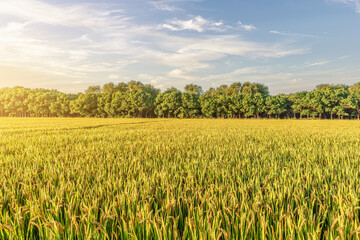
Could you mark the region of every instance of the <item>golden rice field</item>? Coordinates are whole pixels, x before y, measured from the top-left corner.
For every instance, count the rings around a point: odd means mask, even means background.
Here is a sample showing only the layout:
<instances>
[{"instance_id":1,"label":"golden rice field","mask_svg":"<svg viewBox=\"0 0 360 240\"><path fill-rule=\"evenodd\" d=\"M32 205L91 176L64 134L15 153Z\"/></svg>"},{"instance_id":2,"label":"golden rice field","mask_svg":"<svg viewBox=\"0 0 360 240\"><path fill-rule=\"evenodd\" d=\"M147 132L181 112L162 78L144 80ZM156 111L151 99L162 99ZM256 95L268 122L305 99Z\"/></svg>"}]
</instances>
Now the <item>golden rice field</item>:
<instances>
[{"instance_id":1,"label":"golden rice field","mask_svg":"<svg viewBox=\"0 0 360 240\"><path fill-rule=\"evenodd\" d=\"M360 121L292 120L201 120L151 119L92 119L0 118L0 239L258 239L360 239Z\"/></svg>"}]
</instances>

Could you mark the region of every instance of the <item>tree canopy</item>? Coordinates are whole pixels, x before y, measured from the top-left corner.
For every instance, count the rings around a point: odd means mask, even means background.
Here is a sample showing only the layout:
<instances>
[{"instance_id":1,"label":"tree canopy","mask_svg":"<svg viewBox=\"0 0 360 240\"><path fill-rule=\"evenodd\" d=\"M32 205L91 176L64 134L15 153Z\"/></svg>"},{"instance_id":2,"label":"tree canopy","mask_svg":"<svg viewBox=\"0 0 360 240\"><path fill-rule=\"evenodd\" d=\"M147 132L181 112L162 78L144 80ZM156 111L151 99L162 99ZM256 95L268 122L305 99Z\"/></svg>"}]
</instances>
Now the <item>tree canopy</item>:
<instances>
[{"instance_id":1,"label":"tree canopy","mask_svg":"<svg viewBox=\"0 0 360 240\"><path fill-rule=\"evenodd\" d=\"M186 85L183 92L173 87L162 92L151 85L135 81L131 81L127 83L107 83L102 86L98 85L90 86L83 93L73 94L66 94L56 90L40 89L31 89L22 87L0 88L0 116L27 117L151 117L178 118L295 118L299 119L306 118L331 119L337 118L360 119L360 82L350 86L340 84L335 85L327 84L321 84L311 91L305 91L289 94L270 95L268 87L262 84L246 82L244 83L236 82L230 85L223 85L203 91L201 86L194 84Z\"/></svg>"}]
</instances>

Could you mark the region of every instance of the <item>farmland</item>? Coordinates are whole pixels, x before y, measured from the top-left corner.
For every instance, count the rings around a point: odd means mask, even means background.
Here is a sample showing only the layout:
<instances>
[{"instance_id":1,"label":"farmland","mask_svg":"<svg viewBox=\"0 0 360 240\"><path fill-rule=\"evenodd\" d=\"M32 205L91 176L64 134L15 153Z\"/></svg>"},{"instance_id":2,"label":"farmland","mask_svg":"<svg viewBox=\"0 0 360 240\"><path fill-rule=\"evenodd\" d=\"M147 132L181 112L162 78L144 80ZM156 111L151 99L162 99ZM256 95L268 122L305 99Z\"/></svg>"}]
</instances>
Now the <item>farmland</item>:
<instances>
[{"instance_id":1,"label":"farmland","mask_svg":"<svg viewBox=\"0 0 360 240\"><path fill-rule=\"evenodd\" d=\"M270 239L354 239L360 238L360 121L300 120L238 120L204 119L190 120L168 119L88 119L56 118L0 118L0 239L247 239L251 238Z\"/></svg>"}]
</instances>

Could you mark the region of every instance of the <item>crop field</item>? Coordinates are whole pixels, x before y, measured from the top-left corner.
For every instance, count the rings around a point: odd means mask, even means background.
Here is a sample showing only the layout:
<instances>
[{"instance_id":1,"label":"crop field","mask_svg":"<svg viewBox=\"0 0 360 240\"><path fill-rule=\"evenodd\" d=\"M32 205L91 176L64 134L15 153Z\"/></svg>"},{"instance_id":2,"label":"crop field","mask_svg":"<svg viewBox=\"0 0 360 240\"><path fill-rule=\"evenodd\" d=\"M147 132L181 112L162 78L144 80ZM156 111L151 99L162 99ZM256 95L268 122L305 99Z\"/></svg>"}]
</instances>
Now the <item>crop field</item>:
<instances>
[{"instance_id":1,"label":"crop field","mask_svg":"<svg viewBox=\"0 0 360 240\"><path fill-rule=\"evenodd\" d=\"M360 239L360 121L296 120L190 120L164 119L116 119L0 118L0 239L255 239Z\"/></svg>"}]
</instances>

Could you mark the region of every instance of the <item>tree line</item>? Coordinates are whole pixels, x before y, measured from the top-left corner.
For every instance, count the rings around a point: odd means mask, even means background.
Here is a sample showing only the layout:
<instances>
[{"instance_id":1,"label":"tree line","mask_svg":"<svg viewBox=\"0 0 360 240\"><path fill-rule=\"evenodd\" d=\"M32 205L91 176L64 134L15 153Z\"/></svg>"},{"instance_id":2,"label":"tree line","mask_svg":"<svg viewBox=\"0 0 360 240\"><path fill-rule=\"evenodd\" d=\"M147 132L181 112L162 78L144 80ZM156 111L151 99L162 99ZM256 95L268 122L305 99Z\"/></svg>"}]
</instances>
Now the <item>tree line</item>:
<instances>
[{"instance_id":1,"label":"tree line","mask_svg":"<svg viewBox=\"0 0 360 240\"><path fill-rule=\"evenodd\" d=\"M257 83L243 83L236 82L230 85L222 85L216 88L211 88L204 92L200 86L193 84L186 85L183 92L173 87L163 92L150 85L135 81L125 83L108 83L102 86L89 86L84 93L72 94L66 94L56 90L40 89L31 89L22 87L0 88L0 117L99 117L103 118L112 117L137 117L152 118L156 117L171 118L294 118L298 119L307 118L332 119L336 118L343 119L360 119L360 82L351 86L343 85L320 84L313 91L305 91L289 94L270 95L267 86Z\"/></svg>"}]
</instances>

